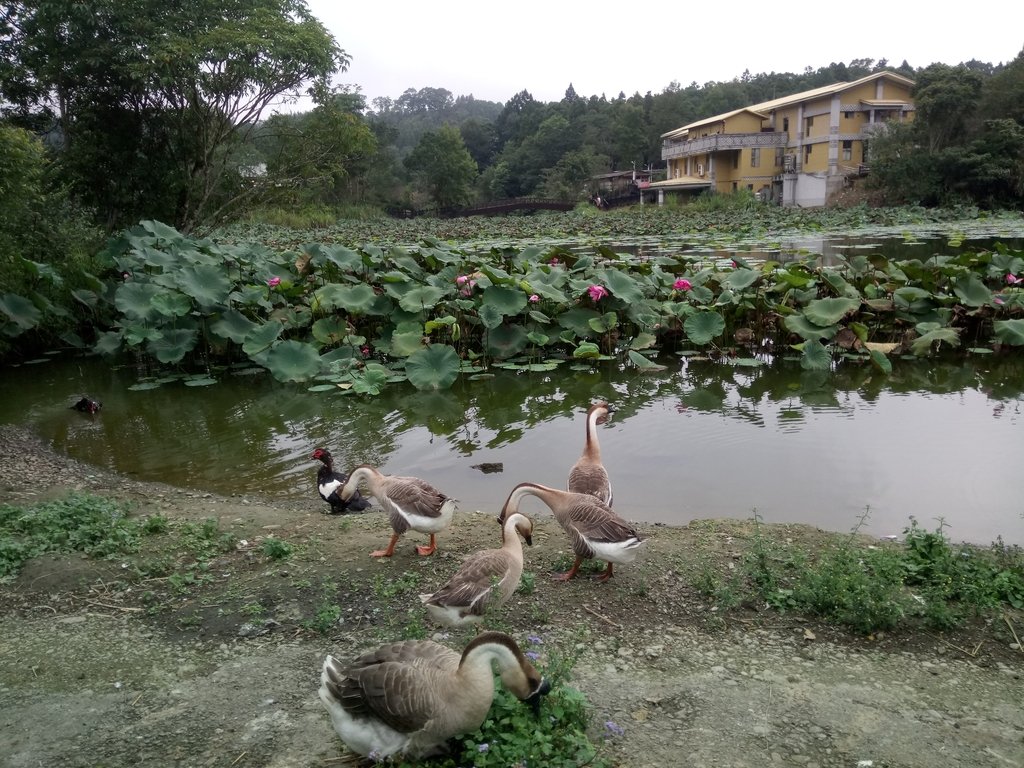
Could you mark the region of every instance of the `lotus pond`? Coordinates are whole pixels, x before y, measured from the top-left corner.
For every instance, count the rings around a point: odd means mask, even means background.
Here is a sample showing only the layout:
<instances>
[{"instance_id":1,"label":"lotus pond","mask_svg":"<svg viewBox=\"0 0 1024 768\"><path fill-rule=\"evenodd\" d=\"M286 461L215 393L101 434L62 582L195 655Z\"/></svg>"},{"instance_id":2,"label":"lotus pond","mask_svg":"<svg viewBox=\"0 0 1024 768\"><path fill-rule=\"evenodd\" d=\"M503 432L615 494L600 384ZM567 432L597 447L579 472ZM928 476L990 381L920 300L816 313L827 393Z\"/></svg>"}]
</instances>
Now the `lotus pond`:
<instances>
[{"instance_id":1,"label":"lotus pond","mask_svg":"<svg viewBox=\"0 0 1024 768\"><path fill-rule=\"evenodd\" d=\"M314 507L312 448L330 446L341 466L371 462L387 472L421 475L460 499L462 508L496 511L513 485L526 479L560 487L582 446L582 413L596 397L612 401L617 413L600 434L616 491L616 507L629 519L679 524L695 518L752 516L848 531L866 514L863 531L898 535L913 516L929 528L942 519L954 539L1024 543L1024 506L1015 480L1024 464L1021 411L1024 375L1024 220L1018 214L955 220L876 221L870 226L783 226L794 212L764 212L745 219L682 219L669 213L542 217L532 232L521 221L435 222L430 233L406 222L310 232L250 229L205 240L186 238L157 222L146 222L112 244L111 273L74 297L90 307L116 307L117 322L88 347L103 356L52 355L4 372L0 420L28 423L73 455L138 477L219 492L309 500ZM83 393L105 403L95 418L67 409ZM8 318L26 328L34 320L24 303L6 302Z\"/></svg>"}]
</instances>

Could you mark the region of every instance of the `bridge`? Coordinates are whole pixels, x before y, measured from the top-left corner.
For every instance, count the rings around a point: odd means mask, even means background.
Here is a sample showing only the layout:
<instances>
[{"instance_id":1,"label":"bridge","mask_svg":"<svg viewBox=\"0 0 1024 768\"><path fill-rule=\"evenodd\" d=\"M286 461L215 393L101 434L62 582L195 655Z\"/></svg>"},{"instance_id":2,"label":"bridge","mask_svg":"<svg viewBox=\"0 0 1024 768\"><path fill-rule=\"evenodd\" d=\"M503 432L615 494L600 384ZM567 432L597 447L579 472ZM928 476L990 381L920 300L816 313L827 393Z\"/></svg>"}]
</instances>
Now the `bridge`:
<instances>
[{"instance_id":1,"label":"bridge","mask_svg":"<svg viewBox=\"0 0 1024 768\"><path fill-rule=\"evenodd\" d=\"M531 197L521 197L492 201L471 206L456 208L407 209L392 207L386 209L387 214L396 218L414 218L420 216L431 216L439 218L450 218L480 215L499 215L517 211L551 210L568 211L576 207L576 202L555 199Z\"/></svg>"}]
</instances>

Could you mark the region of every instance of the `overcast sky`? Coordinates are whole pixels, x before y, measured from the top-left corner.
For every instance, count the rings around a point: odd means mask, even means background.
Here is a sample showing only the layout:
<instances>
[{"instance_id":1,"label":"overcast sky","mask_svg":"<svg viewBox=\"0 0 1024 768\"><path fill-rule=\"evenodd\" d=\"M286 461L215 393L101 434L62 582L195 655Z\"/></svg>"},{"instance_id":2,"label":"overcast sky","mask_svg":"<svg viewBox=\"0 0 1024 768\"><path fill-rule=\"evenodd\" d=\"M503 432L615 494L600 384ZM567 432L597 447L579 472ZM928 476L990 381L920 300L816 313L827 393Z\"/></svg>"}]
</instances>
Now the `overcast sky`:
<instances>
[{"instance_id":1,"label":"overcast sky","mask_svg":"<svg viewBox=\"0 0 1024 768\"><path fill-rule=\"evenodd\" d=\"M541 102L561 101L570 82L580 96L659 93L674 80L683 85L732 80L745 72L800 72L858 58L887 59L895 67L905 59L915 68L938 62L954 64L973 59L994 64L1011 62L1024 48L1024 19L1007 0L978 0L959 6L871 0L845 5L783 5L745 0L707 4L619 2L562 0L471 1L467 0L358 0L307 0L310 9L351 57L350 70L337 76L335 84L358 84L369 105L376 96L399 97L407 88L433 87L502 103L524 89Z\"/></svg>"}]
</instances>

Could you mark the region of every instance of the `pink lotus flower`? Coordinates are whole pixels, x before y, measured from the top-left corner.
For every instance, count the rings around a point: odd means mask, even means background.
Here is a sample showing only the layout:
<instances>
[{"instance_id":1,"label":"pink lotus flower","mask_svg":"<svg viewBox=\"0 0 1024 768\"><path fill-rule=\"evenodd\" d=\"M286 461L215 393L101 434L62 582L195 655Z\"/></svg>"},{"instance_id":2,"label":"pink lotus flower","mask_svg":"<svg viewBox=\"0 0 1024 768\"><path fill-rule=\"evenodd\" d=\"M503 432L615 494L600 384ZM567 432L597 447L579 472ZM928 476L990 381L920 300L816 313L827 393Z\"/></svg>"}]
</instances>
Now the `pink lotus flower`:
<instances>
[{"instance_id":1,"label":"pink lotus flower","mask_svg":"<svg viewBox=\"0 0 1024 768\"><path fill-rule=\"evenodd\" d=\"M993 298L993 302L997 305L1004 305L1005 303L1005 299L1001 296L997 295Z\"/></svg>"},{"instance_id":2,"label":"pink lotus flower","mask_svg":"<svg viewBox=\"0 0 1024 768\"><path fill-rule=\"evenodd\" d=\"M731 260L731 267L735 269L738 268L738 264L735 260Z\"/></svg>"},{"instance_id":3,"label":"pink lotus flower","mask_svg":"<svg viewBox=\"0 0 1024 768\"><path fill-rule=\"evenodd\" d=\"M548 263L552 266L556 266L560 263L557 257L552 257L549 261Z\"/></svg>"},{"instance_id":4,"label":"pink lotus flower","mask_svg":"<svg viewBox=\"0 0 1024 768\"><path fill-rule=\"evenodd\" d=\"M532 294L529 298L529 302L532 303L536 303L540 301L540 297L536 294Z\"/></svg>"},{"instance_id":5,"label":"pink lotus flower","mask_svg":"<svg viewBox=\"0 0 1024 768\"><path fill-rule=\"evenodd\" d=\"M673 289L679 291L688 291L692 289L692 284L689 280L682 278L675 280L673 285Z\"/></svg>"},{"instance_id":6,"label":"pink lotus flower","mask_svg":"<svg viewBox=\"0 0 1024 768\"><path fill-rule=\"evenodd\" d=\"M591 285L587 290L591 299L595 302L599 301L603 298L608 295L607 289L599 285Z\"/></svg>"},{"instance_id":7,"label":"pink lotus flower","mask_svg":"<svg viewBox=\"0 0 1024 768\"><path fill-rule=\"evenodd\" d=\"M364 357L368 357L370 354L371 349L367 346L363 346L361 349L361 353Z\"/></svg>"},{"instance_id":8,"label":"pink lotus flower","mask_svg":"<svg viewBox=\"0 0 1024 768\"><path fill-rule=\"evenodd\" d=\"M1024 283L1024 277L1017 277L1011 273L1006 275L1006 282L1011 285L1015 285L1017 284Z\"/></svg>"},{"instance_id":9,"label":"pink lotus flower","mask_svg":"<svg viewBox=\"0 0 1024 768\"><path fill-rule=\"evenodd\" d=\"M462 286L471 278L465 275L459 275L455 281L457 285Z\"/></svg>"},{"instance_id":10,"label":"pink lotus flower","mask_svg":"<svg viewBox=\"0 0 1024 768\"><path fill-rule=\"evenodd\" d=\"M281 282L281 278L276 276L267 281L267 285L270 287L274 287L278 286Z\"/></svg>"}]
</instances>

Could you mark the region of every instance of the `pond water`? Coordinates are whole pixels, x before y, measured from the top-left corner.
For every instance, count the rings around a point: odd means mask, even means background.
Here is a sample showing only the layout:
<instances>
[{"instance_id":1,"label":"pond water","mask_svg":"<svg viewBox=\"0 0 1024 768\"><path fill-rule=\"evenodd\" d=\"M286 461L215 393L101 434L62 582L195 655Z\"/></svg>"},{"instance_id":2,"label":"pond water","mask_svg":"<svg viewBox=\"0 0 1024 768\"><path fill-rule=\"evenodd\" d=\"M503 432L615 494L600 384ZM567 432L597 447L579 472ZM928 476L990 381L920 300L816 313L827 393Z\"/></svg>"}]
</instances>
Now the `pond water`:
<instances>
[{"instance_id":1,"label":"pond water","mask_svg":"<svg viewBox=\"0 0 1024 768\"><path fill-rule=\"evenodd\" d=\"M1024 459L1024 360L987 357L956 361L899 361L888 378L861 364L844 363L835 373L807 373L790 361L757 368L739 368L691 358L666 360L671 368L653 375L607 366L590 371L557 371L547 374L502 372L488 380L458 382L450 392L425 393L397 384L375 399L320 393L275 383L266 375L224 376L216 386L190 387L178 382L147 391L131 391L136 371L112 368L99 359L53 358L3 371L0 421L26 424L73 457L143 479L210 491L309 501L312 509L323 507L312 486L318 464L308 457L317 445L329 446L341 467L370 462L388 473L419 475L460 500L460 508L497 512L514 484L527 480L560 487L583 447L585 407L595 399L608 399L617 410L599 432L602 452L614 484L616 509L628 519L679 524L701 518L749 518L755 512L768 522L806 522L829 530L850 531L868 508L864 531L882 535L900 534L912 515L930 529L944 518L951 538L986 544L1001 535L1006 542L1024 544L1024 498L1019 485ZM94 418L68 408L85 392L104 403ZM501 463L501 472L485 472L473 465Z\"/></svg>"}]
</instances>

